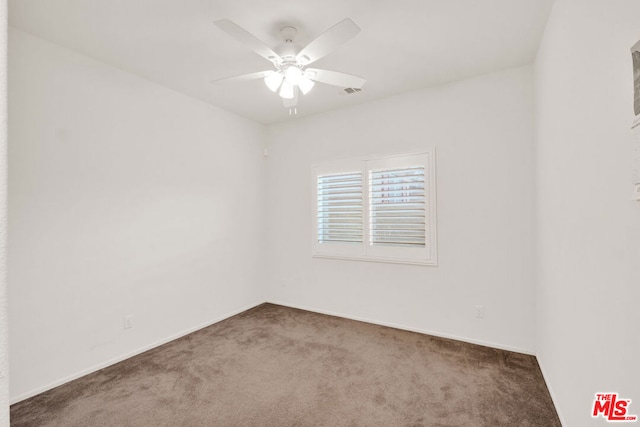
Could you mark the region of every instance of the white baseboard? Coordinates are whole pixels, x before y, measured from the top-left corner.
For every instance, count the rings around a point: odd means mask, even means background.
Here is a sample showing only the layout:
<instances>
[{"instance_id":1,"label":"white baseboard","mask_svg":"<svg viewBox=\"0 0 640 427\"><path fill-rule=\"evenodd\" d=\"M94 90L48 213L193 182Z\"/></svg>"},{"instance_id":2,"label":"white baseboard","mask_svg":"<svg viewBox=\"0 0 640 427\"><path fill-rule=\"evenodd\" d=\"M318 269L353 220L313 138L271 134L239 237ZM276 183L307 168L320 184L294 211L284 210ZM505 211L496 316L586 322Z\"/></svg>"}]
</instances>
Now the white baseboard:
<instances>
[{"instance_id":1,"label":"white baseboard","mask_svg":"<svg viewBox=\"0 0 640 427\"><path fill-rule=\"evenodd\" d=\"M549 381L548 382L548 377L545 373L545 369L542 364L539 356L536 354L536 359L538 360L538 364L544 380L550 395L561 424L563 426L568 425L564 421L561 413L559 409L559 403L557 398Z\"/></svg>"},{"instance_id":2,"label":"white baseboard","mask_svg":"<svg viewBox=\"0 0 640 427\"><path fill-rule=\"evenodd\" d=\"M445 338L498 349L520 353L535 356L535 352L530 350L510 346L506 345L468 338L424 329L410 327L403 325L390 322L386 322L358 316L353 316L348 314L319 309L317 308L269 300L268 303L324 314L378 325L385 326L408 331Z\"/></svg>"},{"instance_id":3,"label":"white baseboard","mask_svg":"<svg viewBox=\"0 0 640 427\"><path fill-rule=\"evenodd\" d=\"M8 404L12 405L19 402L64 384L84 376L120 362L177 339L207 327L238 314L265 303L263 301L258 303L252 304L217 317L200 325L186 330L137 349L133 351L114 358L60 379L43 386L17 396L10 399Z\"/></svg>"},{"instance_id":4,"label":"white baseboard","mask_svg":"<svg viewBox=\"0 0 640 427\"><path fill-rule=\"evenodd\" d=\"M424 334L500 349L535 356L534 352L520 348L447 334L424 329L410 327L390 322L385 322L367 318L300 305L270 300L252 304L213 319L202 324L135 350L60 379L43 386L9 399L11 405L39 394L79 378L130 358L184 336L219 322L228 318L265 303L269 303L349 319ZM550 387L548 387L555 406L556 402Z\"/></svg>"}]
</instances>

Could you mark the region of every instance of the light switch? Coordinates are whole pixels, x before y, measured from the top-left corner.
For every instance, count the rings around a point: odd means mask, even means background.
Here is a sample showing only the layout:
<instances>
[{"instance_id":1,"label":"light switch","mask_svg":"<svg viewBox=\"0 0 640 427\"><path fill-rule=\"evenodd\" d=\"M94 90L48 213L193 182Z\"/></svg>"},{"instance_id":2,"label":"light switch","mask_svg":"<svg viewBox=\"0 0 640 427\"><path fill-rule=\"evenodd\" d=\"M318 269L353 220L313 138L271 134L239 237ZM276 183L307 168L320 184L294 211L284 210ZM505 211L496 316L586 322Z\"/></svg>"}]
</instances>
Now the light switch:
<instances>
[{"instance_id":1,"label":"light switch","mask_svg":"<svg viewBox=\"0 0 640 427\"><path fill-rule=\"evenodd\" d=\"M640 201L640 183L638 183L634 185L634 191L632 199Z\"/></svg>"}]
</instances>

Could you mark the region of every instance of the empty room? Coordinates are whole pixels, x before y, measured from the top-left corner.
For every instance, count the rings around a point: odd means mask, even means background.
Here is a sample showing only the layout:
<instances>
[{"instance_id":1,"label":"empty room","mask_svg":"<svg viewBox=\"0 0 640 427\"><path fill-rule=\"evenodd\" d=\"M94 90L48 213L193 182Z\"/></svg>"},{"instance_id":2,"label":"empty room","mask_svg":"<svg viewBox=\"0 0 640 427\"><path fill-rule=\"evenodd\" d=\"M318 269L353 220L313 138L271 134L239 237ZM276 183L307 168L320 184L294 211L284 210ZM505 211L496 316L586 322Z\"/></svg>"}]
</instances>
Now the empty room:
<instances>
[{"instance_id":1,"label":"empty room","mask_svg":"<svg viewBox=\"0 0 640 427\"><path fill-rule=\"evenodd\" d=\"M3 0L5 33L2 174L0 325L0 426L599 426L637 423L640 410L640 2L636 0L326 0Z\"/></svg>"}]
</instances>

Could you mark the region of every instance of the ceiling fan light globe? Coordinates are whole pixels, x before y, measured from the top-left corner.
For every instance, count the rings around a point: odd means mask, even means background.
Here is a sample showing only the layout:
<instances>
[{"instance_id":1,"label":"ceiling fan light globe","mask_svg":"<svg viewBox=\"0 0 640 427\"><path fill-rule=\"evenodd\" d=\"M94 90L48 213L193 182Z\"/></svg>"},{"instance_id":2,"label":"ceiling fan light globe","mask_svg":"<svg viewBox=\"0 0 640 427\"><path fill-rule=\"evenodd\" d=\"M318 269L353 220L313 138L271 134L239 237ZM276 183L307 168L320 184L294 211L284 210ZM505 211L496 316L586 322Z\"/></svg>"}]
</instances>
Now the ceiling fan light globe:
<instances>
[{"instance_id":1,"label":"ceiling fan light globe","mask_svg":"<svg viewBox=\"0 0 640 427\"><path fill-rule=\"evenodd\" d=\"M279 94L282 98L286 99L290 99L294 98L294 86L292 85L285 79L282 83Z\"/></svg>"},{"instance_id":2,"label":"ceiling fan light globe","mask_svg":"<svg viewBox=\"0 0 640 427\"><path fill-rule=\"evenodd\" d=\"M310 79L305 76L304 76L299 80L298 85L299 89L302 91L303 95L306 95L313 87L315 83Z\"/></svg>"},{"instance_id":3,"label":"ceiling fan light globe","mask_svg":"<svg viewBox=\"0 0 640 427\"><path fill-rule=\"evenodd\" d=\"M277 90L280 86L283 80L283 76L281 73L273 71L266 76L265 75L264 81L266 85L272 92L276 92Z\"/></svg>"},{"instance_id":4,"label":"ceiling fan light globe","mask_svg":"<svg viewBox=\"0 0 640 427\"><path fill-rule=\"evenodd\" d=\"M293 86L298 85L300 80L303 76L303 72L298 68L294 66L289 66L286 71L285 73L285 77L288 82Z\"/></svg>"}]
</instances>

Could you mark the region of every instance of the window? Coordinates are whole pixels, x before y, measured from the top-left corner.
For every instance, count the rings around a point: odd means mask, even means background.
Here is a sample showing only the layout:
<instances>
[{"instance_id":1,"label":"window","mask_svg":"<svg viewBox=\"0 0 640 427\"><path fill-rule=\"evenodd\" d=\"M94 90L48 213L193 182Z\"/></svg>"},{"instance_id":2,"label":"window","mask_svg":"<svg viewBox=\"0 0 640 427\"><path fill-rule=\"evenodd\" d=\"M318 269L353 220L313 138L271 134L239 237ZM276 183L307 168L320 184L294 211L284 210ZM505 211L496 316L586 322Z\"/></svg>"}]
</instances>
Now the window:
<instances>
[{"instance_id":1,"label":"window","mask_svg":"<svg viewBox=\"0 0 640 427\"><path fill-rule=\"evenodd\" d=\"M356 173L335 174L318 177L317 185L318 197L317 229L318 235L318 242L323 244L340 243L347 243L363 244L363 220L362 172Z\"/></svg>"},{"instance_id":2,"label":"window","mask_svg":"<svg viewBox=\"0 0 640 427\"><path fill-rule=\"evenodd\" d=\"M352 161L342 161L315 167L313 173L313 184L316 190L314 200L314 256L321 257L436 265L435 179L434 150L425 153L384 158Z\"/></svg>"}]
</instances>

